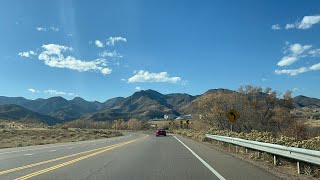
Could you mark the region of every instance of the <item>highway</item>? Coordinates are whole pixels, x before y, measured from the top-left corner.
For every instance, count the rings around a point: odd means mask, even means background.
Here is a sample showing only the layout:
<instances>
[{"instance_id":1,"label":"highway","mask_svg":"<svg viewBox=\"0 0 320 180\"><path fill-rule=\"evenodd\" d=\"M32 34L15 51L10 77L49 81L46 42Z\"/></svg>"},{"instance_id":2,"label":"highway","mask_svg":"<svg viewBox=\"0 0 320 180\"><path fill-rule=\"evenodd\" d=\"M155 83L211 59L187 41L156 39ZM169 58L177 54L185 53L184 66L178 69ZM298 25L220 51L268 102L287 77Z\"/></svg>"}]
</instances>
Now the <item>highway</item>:
<instances>
[{"instance_id":1,"label":"highway","mask_svg":"<svg viewBox=\"0 0 320 180\"><path fill-rule=\"evenodd\" d=\"M84 180L89 179L100 180L111 179L146 180L153 179L157 180L172 179L182 180L197 179L232 179L236 180L259 179L280 179L273 175L260 169L257 167L223 152L216 150L196 141L192 140L176 135L169 135L165 137L156 137L152 134L130 133L125 133L124 136L105 139L36 146L2 149L0 151L0 179L50 179Z\"/></svg>"}]
</instances>

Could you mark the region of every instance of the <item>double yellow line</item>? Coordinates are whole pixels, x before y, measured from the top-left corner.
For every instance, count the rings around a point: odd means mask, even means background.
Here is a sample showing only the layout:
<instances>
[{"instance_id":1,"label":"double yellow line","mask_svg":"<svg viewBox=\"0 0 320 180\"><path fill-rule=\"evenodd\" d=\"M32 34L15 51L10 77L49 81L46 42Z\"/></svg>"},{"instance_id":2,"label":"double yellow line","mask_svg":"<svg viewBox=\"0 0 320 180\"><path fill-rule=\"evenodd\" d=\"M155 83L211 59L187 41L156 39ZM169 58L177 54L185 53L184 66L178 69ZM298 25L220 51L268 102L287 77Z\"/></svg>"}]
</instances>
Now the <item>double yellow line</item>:
<instances>
[{"instance_id":1,"label":"double yellow line","mask_svg":"<svg viewBox=\"0 0 320 180\"><path fill-rule=\"evenodd\" d=\"M28 179L35 176L54 170L74 163L102 153L116 148L119 147L126 145L145 138L149 136L147 135L142 138L137 139L113 145L95 149L78 153L73 154L57 158L45 161L19 167L3 171L0 172L0 175L6 174L12 172L29 168L53 162L80 155L88 153L95 151L98 151L91 154L86 155L72 160L56 165L42 170L29 174L26 175L16 179L17 180L21 180Z\"/></svg>"}]
</instances>

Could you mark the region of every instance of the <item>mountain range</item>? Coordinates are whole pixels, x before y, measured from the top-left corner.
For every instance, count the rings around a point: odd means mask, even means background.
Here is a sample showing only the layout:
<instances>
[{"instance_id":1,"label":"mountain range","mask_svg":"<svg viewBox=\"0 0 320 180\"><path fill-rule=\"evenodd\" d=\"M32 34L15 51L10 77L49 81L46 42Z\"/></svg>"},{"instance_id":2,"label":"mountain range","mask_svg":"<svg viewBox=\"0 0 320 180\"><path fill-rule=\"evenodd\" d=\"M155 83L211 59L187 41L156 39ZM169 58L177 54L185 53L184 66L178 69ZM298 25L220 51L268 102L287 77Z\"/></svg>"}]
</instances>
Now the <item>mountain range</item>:
<instances>
[{"instance_id":1,"label":"mountain range","mask_svg":"<svg viewBox=\"0 0 320 180\"><path fill-rule=\"evenodd\" d=\"M236 91L225 89L211 89L201 95L194 96L184 93L162 94L153 90L143 90L135 93L128 97L118 97L110 99L104 102L92 101L94 102L87 101L82 98L78 97L71 100L67 100L61 97L53 97L46 99L29 100L22 97L10 97L0 96L0 119L6 119L19 120L23 121L28 120L43 122L50 124L59 123L76 119L86 119L102 121L108 120L136 118L141 119L146 119L161 118L166 114L180 115L193 113L193 108L192 103L201 96L211 93L236 93ZM297 96L293 98L295 106L298 108L305 107L320 107L320 99L312 98L304 96Z\"/></svg>"},{"instance_id":2,"label":"mountain range","mask_svg":"<svg viewBox=\"0 0 320 180\"><path fill-rule=\"evenodd\" d=\"M41 122L45 123L49 125L57 124L62 122L63 121L59 119L51 116L41 114L24 108L20 106L11 104L6 104L8 105L0 105L0 119L5 120L16 121L20 122L33 123L37 123Z\"/></svg>"}]
</instances>

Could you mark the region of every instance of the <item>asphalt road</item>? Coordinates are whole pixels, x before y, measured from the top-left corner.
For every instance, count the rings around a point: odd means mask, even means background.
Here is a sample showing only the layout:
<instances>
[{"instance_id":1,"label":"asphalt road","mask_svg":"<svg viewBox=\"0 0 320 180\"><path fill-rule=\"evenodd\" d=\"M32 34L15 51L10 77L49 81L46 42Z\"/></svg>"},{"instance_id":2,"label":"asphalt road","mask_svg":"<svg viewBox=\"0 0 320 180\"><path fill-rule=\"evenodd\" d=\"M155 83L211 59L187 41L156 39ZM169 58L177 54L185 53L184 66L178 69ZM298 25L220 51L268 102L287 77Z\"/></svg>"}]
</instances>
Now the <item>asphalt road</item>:
<instances>
[{"instance_id":1,"label":"asphalt road","mask_svg":"<svg viewBox=\"0 0 320 180\"><path fill-rule=\"evenodd\" d=\"M128 133L124 136L106 139L69 143L25 147L4 149L0 149L0 179L65 179L69 180L74 179L92 179L96 180L115 179L142 180L157 179L161 180L170 179L179 179L183 180L194 179L233 179L237 180L246 179L265 179L270 180L278 178L246 162L236 158L228 154L213 149L201 143L179 136L169 135L165 137L156 137L151 134Z\"/></svg>"}]
</instances>

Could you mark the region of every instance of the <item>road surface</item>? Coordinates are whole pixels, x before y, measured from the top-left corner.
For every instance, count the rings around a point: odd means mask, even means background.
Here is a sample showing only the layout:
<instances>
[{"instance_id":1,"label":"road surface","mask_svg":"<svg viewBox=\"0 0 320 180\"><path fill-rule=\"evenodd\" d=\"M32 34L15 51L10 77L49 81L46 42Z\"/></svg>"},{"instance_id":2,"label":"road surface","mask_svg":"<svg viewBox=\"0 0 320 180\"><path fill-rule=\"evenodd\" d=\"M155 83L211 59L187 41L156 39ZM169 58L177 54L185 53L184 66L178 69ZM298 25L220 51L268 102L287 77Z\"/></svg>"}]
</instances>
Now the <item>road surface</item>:
<instances>
[{"instance_id":1,"label":"road surface","mask_svg":"<svg viewBox=\"0 0 320 180\"><path fill-rule=\"evenodd\" d=\"M105 139L86 141L56 144L3 149L0 150L0 179L51 179L84 180L88 179L100 180L111 179L146 180L153 179L157 180L174 179L181 180L198 179L225 179L229 180L266 179L270 180L278 178L246 162L236 158L226 153L221 152L211 148L201 143L176 135L169 135L165 137L156 137L152 134L128 133L124 136Z\"/></svg>"}]
</instances>

